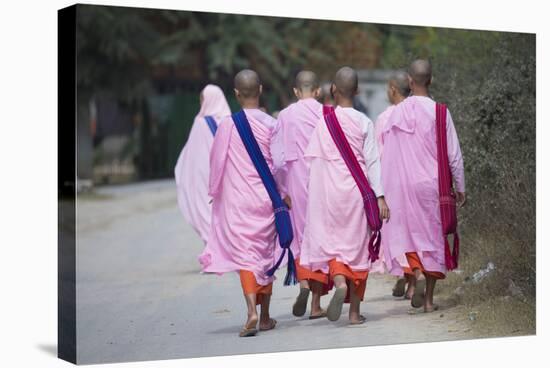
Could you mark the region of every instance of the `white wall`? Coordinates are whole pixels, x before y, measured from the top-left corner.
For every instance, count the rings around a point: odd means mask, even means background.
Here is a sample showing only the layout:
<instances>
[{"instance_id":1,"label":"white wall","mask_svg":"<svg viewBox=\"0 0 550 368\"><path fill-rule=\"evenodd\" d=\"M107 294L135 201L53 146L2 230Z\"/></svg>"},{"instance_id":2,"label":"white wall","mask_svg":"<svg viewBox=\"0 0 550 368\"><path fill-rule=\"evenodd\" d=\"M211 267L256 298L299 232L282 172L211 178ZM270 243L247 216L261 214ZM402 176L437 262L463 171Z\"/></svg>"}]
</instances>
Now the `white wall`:
<instances>
[{"instance_id":1,"label":"white wall","mask_svg":"<svg viewBox=\"0 0 550 368\"><path fill-rule=\"evenodd\" d=\"M389 105L386 89L387 81L394 70L358 70L359 80L359 94L358 96L361 102L367 109L367 115L371 120L375 121L380 113L384 111Z\"/></svg>"}]
</instances>

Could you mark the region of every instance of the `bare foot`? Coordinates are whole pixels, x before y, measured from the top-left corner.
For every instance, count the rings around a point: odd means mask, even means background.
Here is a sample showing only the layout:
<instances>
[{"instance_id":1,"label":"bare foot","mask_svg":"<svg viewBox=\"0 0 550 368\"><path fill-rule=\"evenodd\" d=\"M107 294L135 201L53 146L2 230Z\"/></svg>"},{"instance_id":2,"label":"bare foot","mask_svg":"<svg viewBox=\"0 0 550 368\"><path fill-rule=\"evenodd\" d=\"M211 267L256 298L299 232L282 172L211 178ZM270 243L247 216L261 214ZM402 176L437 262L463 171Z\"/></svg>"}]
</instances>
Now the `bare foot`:
<instances>
[{"instance_id":1,"label":"bare foot","mask_svg":"<svg viewBox=\"0 0 550 368\"><path fill-rule=\"evenodd\" d=\"M256 328L258 320L258 318L257 314L252 314L254 315L249 315L244 327L245 329L249 329Z\"/></svg>"},{"instance_id":2,"label":"bare foot","mask_svg":"<svg viewBox=\"0 0 550 368\"><path fill-rule=\"evenodd\" d=\"M404 299L411 300L413 296L415 291L415 285L413 285L410 281L407 285L407 288L404 297Z\"/></svg>"},{"instance_id":3,"label":"bare foot","mask_svg":"<svg viewBox=\"0 0 550 368\"><path fill-rule=\"evenodd\" d=\"M430 313L439 310L439 305L435 304L431 305L425 305L424 308L424 312L426 313Z\"/></svg>"},{"instance_id":4,"label":"bare foot","mask_svg":"<svg viewBox=\"0 0 550 368\"><path fill-rule=\"evenodd\" d=\"M260 324L260 331L265 331L273 329L276 326L277 322L275 319L271 318L261 321Z\"/></svg>"},{"instance_id":5,"label":"bare foot","mask_svg":"<svg viewBox=\"0 0 550 368\"><path fill-rule=\"evenodd\" d=\"M294 316L300 317L304 315L306 311L308 298L309 298L310 290L309 288L301 287L300 290L299 294L293 306L292 312Z\"/></svg>"},{"instance_id":6,"label":"bare foot","mask_svg":"<svg viewBox=\"0 0 550 368\"><path fill-rule=\"evenodd\" d=\"M423 306L425 303L425 287L426 283L425 279L422 279L418 280L412 296L411 302L411 306L415 308L419 308Z\"/></svg>"},{"instance_id":7,"label":"bare foot","mask_svg":"<svg viewBox=\"0 0 550 368\"><path fill-rule=\"evenodd\" d=\"M256 324L257 326L258 319L257 315L253 315L249 316L245 325L238 335L241 337L249 337L254 336L257 334L258 330L256 328Z\"/></svg>"},{"instance_id":8,"label":"bare foot","mask_svg":"<svg viewBox=\"0 0 550 368\"><path fill-rule=\"evenodd\" d=\"M366 322L366 317L365 317L362 315L358 315L354 314L353 317L351 314L349 320L350 320L350 324L355 325L362 324Z\"/></svg>"},{"instance_id":9,"label":"bare foot","mask_svg":"<svg viewBox=\"0 0 550 368\"><path fill-rule=\"evenodd\" d=\"M341 314L342 309L347 292L347 285L344 283L342 287L337 287L327 309L327 318L331 321L335 321L339 319Z\"/></svg>"},{"instance_id":10,"label":"bare foot","mask_svg":"<svg viewBox=\"0 0 550 368\"><path fill-rule=\"evenodd\" d=\"M315 311L312 311L312 312L309 317L309 319L315 319L322 318L326 317L327 313L324 309L321 308Z\"/></svg>"},{"instance_id":11,"label":"bare foot","mask_svg":"<svg viewBox=\"0 0 550 368\"><path fill-rule=\"evenodd\" d=\"M405 293L405 288L406 282L405 278L399 278L394 286L392 290L392 296L397 297L403 297Z\"/></svg>"}]
</instances>

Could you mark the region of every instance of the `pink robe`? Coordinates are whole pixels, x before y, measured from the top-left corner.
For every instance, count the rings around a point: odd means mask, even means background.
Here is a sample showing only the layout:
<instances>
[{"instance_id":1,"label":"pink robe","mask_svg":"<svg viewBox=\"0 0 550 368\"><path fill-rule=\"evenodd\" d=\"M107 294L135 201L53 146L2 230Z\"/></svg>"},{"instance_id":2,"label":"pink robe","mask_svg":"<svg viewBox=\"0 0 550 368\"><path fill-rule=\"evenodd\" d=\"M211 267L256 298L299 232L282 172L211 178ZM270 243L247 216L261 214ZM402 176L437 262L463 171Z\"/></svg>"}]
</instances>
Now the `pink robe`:
<instances>
[{"instance_id":1,"label":"pink robe","mask_svg":"<svg viewBox=\"0 0 550 368\"><path fill-rule=\"evenodd\" d=\"M406 99L394 109L382 134L384 145L384 153L382 159L382 180L391 217L389 222L384 224L382 243L382 248L386 265L391 265L391 273L398 275L403 272L397 259L408 252L417 252L424 268L428 271L445 273L444 242L441 225L438 194L438 174L435 126L435 102L427 97L412 96ZM449 162L457 191L463 192L465 187L464 178L463 160L456 131L450 113L447 113L447 133Z\"/></svg>"},{"instance_id":2,"label":"pink robe","mask_svg":"<svg viewBox=\"0 0 550 368\"><path fill-rule=\"evenodd\" d=\"M387 124L389 118L391 114L395 108L395 105L390 105L379 115L375 123L375 135L379 153L381 159L383 155L383 145L384 143L382 133ZM383 255L383 250L382 248L378 260L372 264L371 268L371 272L378 273L384 273L388 272L393 267L390 265L386 265L384 261L385 259ZM409 265L405 255L397 256L396 262L403 268L409 267ZM384 224L381 230L382 236L384 238L385 227ZM395 271L397 272L397 268Z\"/></svg>"},{"instance_id":3,"label":"pink robe","mask_svg":"<svg viewBox=\"0 0 550 368\"><path fill-rule=\"evenodd\" d=\"M370 264L368 257L368 244L370 232L364 210L362 197L353 178L334 143L322 117L314 131L305 153L310 162L309 192L307 206L306 221L301 250L300 264L314 271L329 272L328 262L333 259L349 266L352 271L368 271ZM373 163L378 164L378 155L374 139L374 129L370 120L356 110L336 107L336 114L349 143L377 196L382 195L379 184L380 178L373 175L379 176L379 171ZM358 118L361 117L370 124L367 135ZM374 157L366 157L365 152L370 152ZM369 145L365 144L368 139Z\"/></svg>"},{"instance_id":4,"label":"pink robe","mask_svg":"<svg viewBox=\"0 0 550 368\"><path fill-rule=\"evenodd\" d=\"M380 157L382 156L383 150L383 141L382 132L384 128L387 123L388 119L395 107L395 105L390 105L379 115L375 123L375 135L378 147Z\"/></svg>"},{"instance_id":5,"label":"pink robe","mask_svg":"<svg viewBox=\"0 0 550 368\"><path fill-rule=\"evenodd\" d=\"M275 167L275 175L280 192L283 196L288 194L292 202L292 208L290 212L294 236L291 248L295 258L299 257L306 217L307 191L309 171L304 154L310 138L322 115L322 105L313 98L307 98L292 104L279 113L277 127L275 131L271 148Z\"/></svg>"},{"instance_id":6,"label":"pink robe","mask_svg":"<svg viewBox=\"0 0 550 368\"><path fill-rule=\"evenodd\" d=\"M213 207L210 234L206 247L199 257L203 272L222 273L243 270L252 272L260 285L267 285L275 279L264 274L275 264L274 253L276 245L276 234L272 202L248 154L231 117L227 117L221 123L216 134L210 157L210 169L209 193L213 198ZM254 135L271 170L273 169L270 148L272 132L276 124L275 119L258 109L244 109Z\"/></svg>"},{"instance_id":7,"label":"pink robe","mask_svg":"<svg viewBox=\"0 0 550 368\"><path fill-rule=\"evenodd\" d=\"M200 110L195 118L187 141L179 156L174 170L177 190L177 201L184 218L200 236L203 242L207 242L210 226L211 209L210 198L208 194L209 162L209 156L214 138L204 117L208 115L212 116L218 124L222 118L231 114L229 107L222 90L218 86L208 85L202 90L203 102Z\"/></svg>"}]
</instances>

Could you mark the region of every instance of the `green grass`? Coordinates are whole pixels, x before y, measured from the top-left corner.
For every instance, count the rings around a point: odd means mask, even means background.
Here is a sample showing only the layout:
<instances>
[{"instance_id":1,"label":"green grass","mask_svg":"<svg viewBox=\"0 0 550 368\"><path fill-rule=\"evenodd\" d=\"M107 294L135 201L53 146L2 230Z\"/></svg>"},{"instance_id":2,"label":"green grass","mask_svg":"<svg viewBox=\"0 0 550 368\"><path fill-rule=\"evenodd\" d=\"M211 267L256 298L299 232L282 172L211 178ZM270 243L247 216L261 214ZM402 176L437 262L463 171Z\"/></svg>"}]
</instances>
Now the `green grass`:
<instances>
[{"instance_id":1,"label":"green grass","mask_svg":"<svg viewBox=\"0 0 550 368\"><path fill-rule=\"evenodd\" d=\"M468 257L462 257L460 268L464 271L460 273L450 272L446 280L438 283L436 291L438 298L443 299L445 304L452 305L463 319L464 324L470 328L473 337L493 337L531 335L536 333L536 300L529 287L518 288L522 291L513 293L510 287L510 280L517 285L523 285L517 281L518 266L512 267L508 264L510 255L493 248L492 259L497 268L478 283L474 283L469 277L481 268L485 268L486 263L481 262L479 252L471 251ZM491 245L489 241L485 241L483 249L483 253L490 252Z\"/></svg>"}]
</instances>

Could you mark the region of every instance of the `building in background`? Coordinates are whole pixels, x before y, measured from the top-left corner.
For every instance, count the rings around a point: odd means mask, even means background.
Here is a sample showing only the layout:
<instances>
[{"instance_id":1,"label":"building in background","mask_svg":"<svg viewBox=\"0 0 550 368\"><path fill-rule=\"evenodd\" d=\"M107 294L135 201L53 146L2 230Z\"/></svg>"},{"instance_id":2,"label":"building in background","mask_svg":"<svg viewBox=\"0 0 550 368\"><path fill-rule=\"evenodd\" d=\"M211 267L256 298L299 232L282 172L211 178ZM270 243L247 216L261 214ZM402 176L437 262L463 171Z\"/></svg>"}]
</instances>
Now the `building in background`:
<instances>
[{"instance_id":1,"label":"building in background","mask_svg":"<svg viewBox=\"0 0 550 368\"><path fill-rule=\"evenodd\" d=\"M360 102L365 106L367 115L373 122L377 119L378 115L384 111L389 105L387 94L387 82L394 70L382 69L375 69L373 70L358 70L359 82L359 95L357 96Z\"/></svg>"},{"instance_id":2,"label":"building in background","mask_svg":"<svg viewBox=\"0 0 550 368\"><path fill-rule=\"evenodd\" d=\"M88 150L79 150L79 167L92 167L80 173L79 179L83 187L88 187L92 183L96 185L120 183L158 178L171 177L179 153L186 142L193 119L199 108L198 92L179 89L159 91L142 101L143 106L136 110L124 103L118 102L112 97L102 96L91 100L88 121L86 125L89 134L83 134L81 141L83 146L89 146ZM359 94L356 99L357 108L365 113L374 121L377 117L388 105L386 94L386 82L391 70L359 70ZM265 104L269 112L280 110L285 107L277 100L277 96L267 91L265 98ZM231 92L226 87L226 94L233 110L237 109L237 105Z\"/></svg>"}]
</instances>

